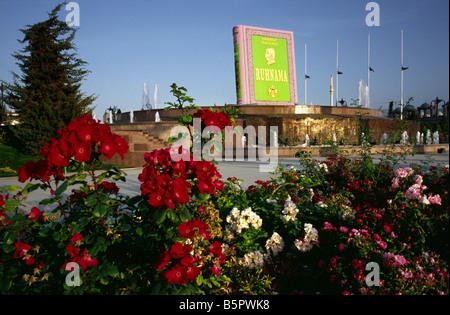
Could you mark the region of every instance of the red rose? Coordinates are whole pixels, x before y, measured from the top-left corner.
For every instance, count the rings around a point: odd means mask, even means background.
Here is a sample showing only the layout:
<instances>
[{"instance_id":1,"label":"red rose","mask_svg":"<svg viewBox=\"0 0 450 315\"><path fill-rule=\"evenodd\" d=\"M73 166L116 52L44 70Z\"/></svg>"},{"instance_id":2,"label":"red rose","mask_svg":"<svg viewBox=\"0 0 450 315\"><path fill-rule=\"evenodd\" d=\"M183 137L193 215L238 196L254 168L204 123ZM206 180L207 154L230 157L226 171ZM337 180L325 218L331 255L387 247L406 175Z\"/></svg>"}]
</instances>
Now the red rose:
<instances>
[{"instance_id":1,"label":"red rose","mask_svg":"<svg viewBox=\"0 0 450 315\"><path fill-rule=\"evenodd\" d=\"M40 216L41 218L41 212L37 207L33 207L31 210L30 214L28 218L28 219L33 220L37 220Z\"/></svg>"},{"instance_id":2,"label":"red rose","mask_svg":"<svg viewBox=\"0 0 450 315\"><path fill-rule=\"evenodd\" d=\"M79 248L75 246L69 245L67 246L65 247L67 248L65 248L67 252L68 252L72 259L77 257L79 253Z\"/></svg>"},{"instance_id":3,"label":"red rose","mask_svg":"<svg viewBox=\"0 0 450 315\"><path fill-rule=\"evenodd\" d=\"M2 200L3 197L0 195L0 226L2 226L6 224L8 225L12 225L14 223L6 218L8 218L8 216L4 213L4 209L1 209L2 208L4 204L3 205L1 204Z\"/></svg>"},{"instance_id":4,"label":"red rose","mask_svg":"<svg viewBox=\"0 0 450 315\"><path fill-rule=\"evenodd\" d=\"M194 221L194 225L197 229L198 236L203 237L204 240L209 240L211 235L210 232L207 231L209 228L208 224L204 223L202 220L198 219Z\"/></svg>"},{"instance_id":5,"label":"red rose","mask_svg":"<svg viewBox=\"0 0 450 315\"><path fill-rule=\"evenodd\" d=\"M177 178L171 182L171 190L174 201L178 204L183 204L189 202L190 199L188 191L191 186L188 182L181 178Z\"/></svg>"},{"instance_id":6,"label":"red rose","mask_svg":"<svg viewBox=\"0 0 450 315\"><path fill-rule=\"evenodd\" d=\"M194 225L192 220L190 221L181 223L178 228L180 236L184 238L192 239L195 235Z\"/></svg>"},{"instance_id":7,"label":"red rose","mask_svg":"<svg viewBox=\"0 0 450 315\"><path fill-rule=\"evenodd\" d=\"M168 250L166 250L166 251L160 254L160 256L159 260L154 266L160 271L166 267L169 264L170 260L170 254Z\"/></svg>"},{"instance_id":8,"label":"red rose","mask_svg":"<svg viewBox=\"0 0 450 315\"><path fill-rule=\"evenodd\" d=\"M124 155L128 152L129 147L128 144L125 139L120 136L116 134L113 134L113 141L117 146L117 153L122 157L120 158L124 159Z\"/></svg>"},{"instance_id":9,"label":"red rose","mask_svg":"<svg viewBox=\"0 0 450 315\"><path fill-rule=\"evenodd\" d=\"M75 146L74 151L74 159L81 163L87 162L90 160L91 154L92 153L88 146L87 146L83 144L79 143Z\"/></svg>"},{"instance_id":10,"label":"red rose","mask_svg":"<svg viewBox=\"0 0 450 315\"><path fill-rule=\"evenodd\" d=\"M171 257L175 258L175 259L187 257L190 253L192 249L189 245L184 245L179 242L175 243L177 244L173 244L170 250L170 253Z\"/></svg>"},{"instance_id":11,"label":"red rose","mask_svg":"<svg viewBox=\"0 0 450 315\"><path fill-rule=\"evenodd\" d=\"M209 180L208 179L203 177L204 176L198 176L198 180L196 186L198 189L200 193L212 194L215 193L215 187L213 183Z\"/></svg>"},{"instance_id":12,"label":"red rose","mask_svg":"<svg viewBox=\"0 0 450 315\"><path fill-rule=\"evenodd\" d=\"M25 259L26 266L27 265L32 265L35 261L34 257L30 256L27 256Z\"/></svg>"},{"instance_id":13,"label":"red rose","mask_svg":"<svg viewBox=\"0 0 450 315\"><path fill-rule=\"evenodd\" d=\"M92 145L93 137L93 131L94 129L92 125L88 124L82 124L84 125L80 125L79 128L76 129L76 133L79 140L80 141L90 146Z\"/></svg>"},{"instance_id":14,"label":"red rose","mask_svg":"<svg viewBox=\"0 0 450 315\"><path fill-rule=\"evenodd\" d=\"M88 254L87 253L87 249L85 248L83 252L83 256L77 260L77 261L82 269L86 269L90 267L93 267L98 265L98 260L91 258L92 257Z\"/></svg>"},{"instance_id":15,"label":"red rose","mask_svg":"<svg viewBox=\"0 0 450 315\"><path fill-rule=\"evenodd\" d=\"M181 285L187 283L188 279L187 274L187 269L189 269L185 266L176 265L170 270L164 273L164 278L166 278L169 284L174 284Z\"/></svg>"},{"instance_id":16,"label":"red rose","mask_svg":"<svg viewBox=\"0 0 450 315\"><path fill-rule=\"evenodd\" d=\"M152 191L149 195L148 203L152 206L155 207L159 208L163 207L165 203L165 199L164 194L165 196L165 190L161 188L159 188L157 189Z\"/></svg>"},{"instance_id":17,"label":"red rose","mask_svg":"<svg viewBox=\"0 0 450 315\"><path fill-rule=\"evenodd\" d=\"M211 268L211 272L218 276L220 276L220 268L219 266L215 264L215 266L214 264Z\"/></svg>"},{"instance_id":18,"label":"red rose","mask_svg":"<svg viewBox=\"0 0 450 315\"><path fill-rule=\"evenodd\" d=\"M116 194L118 193L120 189L117 185L116 183L112 182L103 181L99 186L105 190L110 193Z\"/></svg>"},{"instance_id":19,"label":"red rose","mask_svg":"<svg viewBox=\"0 0 450 315\"><path fill-rule=\"evenodd\" d=\"M185 238L192 239L197 235L201 237L205 240L209 240L211 234L207 231L210 227L205 223L199 219L192 219L192 220L180 224L178 228L181 237Z\"/></svg>"},{"instance_id":20,"label":"red rose","mask_svg":"<svg viewBox=\"0 0 450 315\"><path fill-rule=\"evenodd\" d=\"M28 179L32 179L34 176L34 171L36 163L33 161L29 161L24 165L19 167L18 170L18 178L21 183L23 183L27 181Z\"/></svg>"},{"instance_id":21,"label":"red rose","mask_svg":"<svg viewBox=\"0 0 450 315\"><path fill-rule=\"evenodd\" d=\"M195 281L198 276L201 272L202 271L198 268L193 266L187 266L186 275L187 273L187 278L191 281Z\"/></svg>"},{"instance_id":22,"label":"red rose","mask_svg":"<svg viewBox=\"0 0 450 315\"><path fill-rule=\"evenodd\" d=\"M76 245L80 244L83 237L81 234L77 233L75 233L70 240L72 242L76 244L74 245Z\"/></svg>"},{"instance_id":23,"label":"red rose","mask_svg":"<svg viewBox=\"0 0 450 315\"><path fill-rule=\"evenodd\" d=\"M214 257L220 257L222 254L222 246L220 242L219 241L215 241L208 249L210 255Z\"/></svg>"},{"instance_id":24,"label":"red rose","mask_svg":"<svg viewBox=\"0 0 450 315\"><path fill-rule=\"evenodd\" d=\"M104 154L107 159L111 159L114 155L114 154L118 152L118 148L116 144L110 139L107 139L103 141L102 140L101 145L99 151L103 154Z\"/></svg>"},{"instance_id":25,"label":"red rose","mask_svg":"<svg viewBox=\"0 0 450 315\"><path fill-rule=\"evenodd\" d=\"M20 242L15 242L15 247L16 249L13 257L16 258L20 258L24 256L24 254L25 254L31 249L31 245Z\"/></svg>"},{"instance_id":26,"label":"red rose","mask_svg":"<svg viewBox=\"0 0 450 315\"><path fill-rule=\"evenodd\" d=\"M47 158L50 164L56 167L66 167L69 165L70 159L71 157L64 156L64 155L60 148L60 144L58 140L52 139L49 146Z\"/></svg>"}]
</instances>

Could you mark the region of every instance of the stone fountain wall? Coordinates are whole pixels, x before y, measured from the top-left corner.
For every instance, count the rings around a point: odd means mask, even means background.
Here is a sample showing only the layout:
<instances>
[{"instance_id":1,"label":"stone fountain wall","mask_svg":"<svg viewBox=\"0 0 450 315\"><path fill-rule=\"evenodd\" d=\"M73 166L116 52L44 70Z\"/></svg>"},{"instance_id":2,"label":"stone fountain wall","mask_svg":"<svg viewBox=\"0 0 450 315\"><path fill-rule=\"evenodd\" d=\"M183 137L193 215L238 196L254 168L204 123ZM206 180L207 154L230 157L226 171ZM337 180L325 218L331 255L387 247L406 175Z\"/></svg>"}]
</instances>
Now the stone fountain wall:
<instances>
[{"instance_id":1,"label":"stone fountain wall","mask_svg":"<svg viewBox=\"0 0 450 315\"><path fill-rule=\"evenodd\" d=\"M322 145L326 144L333 139L333 134L336 133L337 144L355 145L359 144L361 134L357 118L346 116L324 115L297 115L289 117L283 116L276 117L258 116L250 116L245 118L245 126L251 125L256 126L278 126L278 130L280 141L284 141L288 145L297 145L305 143L306 134L308 135L312 144ZM383 133L389 134L391 130L396 126L393 120L381 117L366 117L367 130L372 138L371 144L380 144ZM420 123L410 121L407 131L411 140L420 129Z\"/></svg>"},{"instance_id":2,"label":"stone fountain wall","mask_svg":"<svg viewBox=\"0 0 450 315\"><path fill-rule=\"evenodd\" d=\"M396 123L393 119L386 118L381 110L376 110L368 108L317 106L307 106L301 105L293 106L246 105L238 107L242 112L236 120L235 125L243 127L253 126L257 132L259 126L266 126L266 143L270 144L270 136L269 132L270 126L278 126L279 156L293 156L298 150L298 146L304 144L307 133L312 145L324 146L331 143L334 133L336 136L337 144L349 146L360 144L360 127L362 119L372 138L371 144L380 144L383 133L389 134ZM173 109L169 110L160 109L158 110L142 110L133 112L134 123L130 123L130 113L125 112L118 115L117 120L111 126L112 132L128 133L135 135L129 139L142 139L129 141L132 148L148 147L153 149L160 148L162 142L157 140L167 141L172 128L178 125L177 121L181 114L180 110ZM118 160L114 163L143 166L143 151L135 149L130 152L124 161ZM414 141L415 136L420 129L420 122L409 121L408 133L410 141ZM225 147L241 147L241 135L235 135L233 143L227 142ZM136 132L151 136L153 140L146 144L142 143L146 138L136 136ZM161 122L155 122L155 116L158 111ZM329 154L322 150L316 154ZM222 107L211 107L217 111ZM405 130L397 130L400 134Z\"/></svg>"}]
</instances>

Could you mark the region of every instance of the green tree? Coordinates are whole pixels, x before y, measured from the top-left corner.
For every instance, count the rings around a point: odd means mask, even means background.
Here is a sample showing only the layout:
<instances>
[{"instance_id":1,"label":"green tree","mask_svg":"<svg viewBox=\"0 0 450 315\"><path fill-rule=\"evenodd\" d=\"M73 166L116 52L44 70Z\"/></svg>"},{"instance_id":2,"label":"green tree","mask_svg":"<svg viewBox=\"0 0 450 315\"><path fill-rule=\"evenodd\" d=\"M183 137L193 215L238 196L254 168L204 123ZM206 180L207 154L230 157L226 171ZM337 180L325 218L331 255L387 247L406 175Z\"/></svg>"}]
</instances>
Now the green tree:
<instances>
[{"instance_id":1,"label":"green tree","mask_svg":"<svg viewBox=\"0 0 450 315\"><path fill-rule=\"evenodd\" d=\"M56 136L59 128L66 125L76 117L90 111L89 107L97 97L93 95L86 96L81 91L81 82L89 72L84 67L87 63L77 57L74 41L76 29L69 27L65 21L59 20L57 15L63 4L59 4L49 13L47 20L31 25L27 25L25 29L19 30L24 34L24 38L18 42L26 46L21 50L13 54L21 71L21 75L13 73L13 84L8 84L5 100L9 107L17 112L20 123L14 131L15 135L21 142L21 149L26 153L35 155L39 153L43 145L50 139Z\"/></svg>"}]
</instances>

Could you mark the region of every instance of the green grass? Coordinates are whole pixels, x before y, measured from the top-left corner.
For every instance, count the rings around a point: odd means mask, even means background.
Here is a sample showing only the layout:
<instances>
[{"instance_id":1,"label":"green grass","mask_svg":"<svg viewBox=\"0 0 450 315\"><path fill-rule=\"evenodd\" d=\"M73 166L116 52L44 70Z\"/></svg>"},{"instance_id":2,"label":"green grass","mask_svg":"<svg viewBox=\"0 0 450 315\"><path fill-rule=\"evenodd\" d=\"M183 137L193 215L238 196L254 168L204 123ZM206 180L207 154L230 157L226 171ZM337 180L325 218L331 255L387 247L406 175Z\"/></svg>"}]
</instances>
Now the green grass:
<instances>
[{"instance_id":1,"label":"green grass","mask_svg":"<svg viewBox=\"0 0 450 315\"><path fill-rule=\"evenodd\" d=\"M17 171L19 167L23 165L27 162L31 160L35 161L39 160L39 157L26 155L21 152L13 147L2 144L0 144L0 167L8 167L13 170ZM5 173L0 173L0 177L11 176L17 175L13 172L9 172Z\"/></svg>"},{"instance_id":2,"label":"green grass","mask_svg":"<svg viewBox=\"0 0 450 315\"><path fill-rule=\"evenodd\" d=\"M0 168L7 167L17 172L19 167L23 165L27 162L32 160L35 161L39 160L41 158L38 156L32 156L26 155L14 148L0 143ZM104 163L97 169L104 170L108 169L112 166L116 166L122 169L127 168L131 168L134 166L114 165L108 163ZM0 172L0 177L5 177L14 176L18 174L13 172L8 172L4 173ZM70 168L68 171L71 172Z\"/></svg>"}]
</instances>

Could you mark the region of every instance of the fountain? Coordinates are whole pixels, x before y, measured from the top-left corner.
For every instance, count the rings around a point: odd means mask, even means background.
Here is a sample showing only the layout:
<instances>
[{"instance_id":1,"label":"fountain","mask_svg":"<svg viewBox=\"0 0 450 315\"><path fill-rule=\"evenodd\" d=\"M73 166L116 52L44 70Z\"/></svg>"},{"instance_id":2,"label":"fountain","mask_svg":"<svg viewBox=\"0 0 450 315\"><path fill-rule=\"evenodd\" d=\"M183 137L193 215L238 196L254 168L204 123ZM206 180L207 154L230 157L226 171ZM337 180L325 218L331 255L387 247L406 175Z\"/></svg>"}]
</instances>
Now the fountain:
<instances>
[{"instance_id":1,"label":"fountain","mask_svg":"<svg viewBox=\"0 0 450 315\"><path fill-rule=\"evenodd\" d=\"M383 145L387 145L387 134L385 133L383 133L380 143Z\"/></svg>"},{"instance_id":2,"label":"fountain","mask_svg":"<svg viewBox=\"0 0 450 315\"><path fill-rule=\"evenodd\" d=\"M158 109L159 105L159 98L157 84L155 84L153 97L154 99L154 109Z\"/></svg>"},{"instance_id":3,"label":"fountain","mask_svg":"<svg viewBox=\"0 0 450 315\"><path fill-rule=\"evenodd\" d=\"M437 131L433 133L433 144L439 144L439 135L438 131Z\"/></svg>"},{"instance_id":4,"label":"fountain","mask_svg":"<svg viewBox=\"0 0 450 315\"><path fill-rule=\"evenodd\" d=\"M151 105L149 100L148 87L147 83L144 83L143 95L142 110L149 110L151 109Z\"/></svg>"},{"instance_id":5,"label":"fountain","mask_svg":"<svg viewBox=\"0 0 450 315\"><path fill-rule=\"evenodd\" d=\"M130 111L130 123L133 123L134 117L134 113L132 109Z\"/></svg>"},{"instance_id":6,"label":"fountain","mask_svg":"<svg viewBox=\"0 0 450 315\"><path fill-rule=\"evenodd\" d=\"M432 144L431 133L429 129L428 128L426 135L426 144L428 145Z\"/></svg>"},{"instance_id":7,"label":"fountain","mask_svg":"<svg viewBox=\"0 0 450 315\"><path fill-rule=\"evenodd\" d=\"M370 108L370 102L369 87L365 85L362 79L359 81L358 92L358 104L359 106L364 105L363 107L368 108Z\"/></svg>"},{"instance_id":8,"label":"fountain","mask_svg":"<svg viewBox=\"0 0 450 315\"><path fill-rule=\"evenodd\" d=\"M157 84L155 84L153 97L154 99L154 109L158 109L159 105L159 98ZM158 110L155 115L155 122L161 122Z\"/></svg>"},{"instance_id":9,"label":"fountain","mask_svg":"<svg viewBox=\"0 0 450 315\"><path fill-rule=\"evenodd\" d=\"M418 145L422 144L421 141L421 135L420 131L417 131L416 138L416 145Z\"/></svg>"},{"instance_id":10,"label":"fountain","mask_svg":"<svg viewBox=\"0 0 450 315\"><path fill-rule=\"evenodd\" d=\"M336 133L333 133L333 145L336 146L337 144Z\"/></svg>"},{"instance_id":11,"label":"fountain","mask_svg":"<svg viewBox=\"0 0 450 315\"><path fill-rule=\"evenodd\" d=\"M308 134L306 134L305 138L305 142L306 146L309 146L310 144L310 139Z\"/></svg>"},{"instance_id":12,"label":"fountain","mask_svg":"<svg viewBox=\"0 0 450 315\"><path fill-rule=\"evenodd\" d=\"M408 144L408 140L409 136L408 137L407 131L404 131L402 134L401 144L403 145L407 145Z\"/></svg>"}]
</instances>

